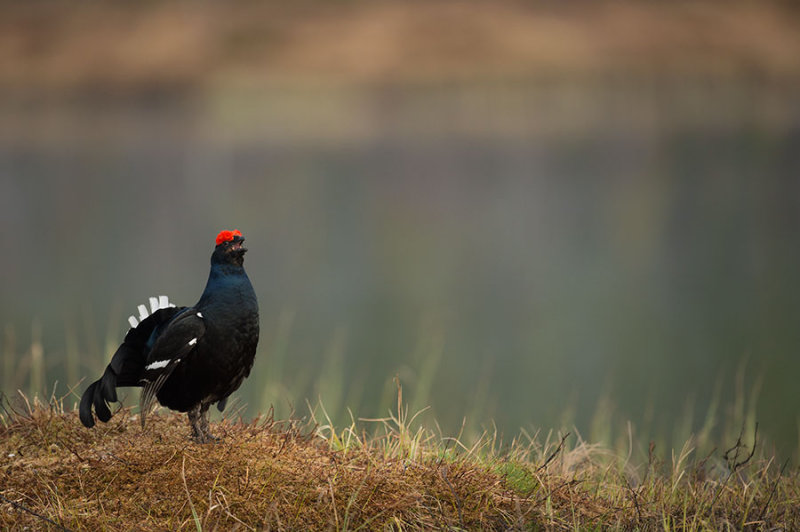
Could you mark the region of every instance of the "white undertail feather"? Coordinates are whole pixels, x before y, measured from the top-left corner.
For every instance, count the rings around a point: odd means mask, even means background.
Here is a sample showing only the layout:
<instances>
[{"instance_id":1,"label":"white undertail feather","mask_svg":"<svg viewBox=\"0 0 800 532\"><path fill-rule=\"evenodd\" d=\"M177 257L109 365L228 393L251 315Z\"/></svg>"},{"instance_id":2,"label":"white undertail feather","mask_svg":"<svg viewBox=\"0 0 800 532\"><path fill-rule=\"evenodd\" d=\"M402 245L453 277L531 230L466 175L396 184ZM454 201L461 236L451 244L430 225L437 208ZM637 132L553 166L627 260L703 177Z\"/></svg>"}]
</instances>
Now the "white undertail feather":
<instances>
[{"instance_id":1,"label":"white undertail feather","mask_svg":"<svg viewBox=\"0 0 800 532\"><path fill-rule=\"evenodd\" d=\"M127 319L132 328L137 327L139 323L158 310L171 307L175 307L176 306L168 301L168 296L164 295L149 298L150 309L149 313L146 304L138 305L139 316L132 315Z\"/></svg>"},{"instance_id":2,"label":"white undertail feather","mask_svg":"<svg viewBox=\"0 0 800 532\"><path fill-rule=\"evenodd\" d=\"M153 362L145 367L145 370L161 369L167 366L171 361L175 363L180 362L181 358L177 358L173 360L167 359ZM188 342L188 345L195 345L198 340L196 337Z\"/></svg>"},{"instance_id":3,"label":"white undertail feather","mask_svg":"<svg viewBox=\"0 0 800 532\"><path fill-rule=\"evenodd\" d=\"M170 360L171 359L167 359L165 360L157 361L150 364L145 367L146 371L147 370L159 369L165 367L169 364Z\"/></svg>"}]
</instances>

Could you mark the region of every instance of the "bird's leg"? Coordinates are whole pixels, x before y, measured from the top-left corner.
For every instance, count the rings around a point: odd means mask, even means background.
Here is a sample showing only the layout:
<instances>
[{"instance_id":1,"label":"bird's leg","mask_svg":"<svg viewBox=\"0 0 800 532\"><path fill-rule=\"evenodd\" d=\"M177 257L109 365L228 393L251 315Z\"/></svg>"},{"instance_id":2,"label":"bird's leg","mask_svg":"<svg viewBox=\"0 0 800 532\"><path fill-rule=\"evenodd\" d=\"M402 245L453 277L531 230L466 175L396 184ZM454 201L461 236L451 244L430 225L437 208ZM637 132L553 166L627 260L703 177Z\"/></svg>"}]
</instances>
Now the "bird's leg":
<instances>
[{"instance_id":1,"label":"bird's leg","mask_svg":"<svg viewBox=\"0 0 800 532\"><path fill-rule=\"evenodd\" d=\"M200 424L207 442L214 442L218 441L218 438L212 435L209 428L209 413L210 403L203 403L200 410L201 415Z\"/></svg>"},{"instance_id":2,"label":"bird's leg","mask_svg":"<svg viewBox=\"0 0 800 532\"><path fill-rule=\"evenodd\" d=\"M188 413L189 421L192 428L192 439L197 443L208 443L218 440L209 431L208 415L209 404L201 403L191 409Z\"/></svg>"},{"instance_id":3,"label":"bird's leg","mask_svg":"<svg viewBox=\"0 0 800 532\"><path fill-rule=\"evenodd\" d=\"M203 443L202 438L202 432L200 426L201 413L200 412L201 405L199 404L188 411L189 423L192 429L192 434L191 438L195 441L199 443Z\"/></svg>"}]
</instances>

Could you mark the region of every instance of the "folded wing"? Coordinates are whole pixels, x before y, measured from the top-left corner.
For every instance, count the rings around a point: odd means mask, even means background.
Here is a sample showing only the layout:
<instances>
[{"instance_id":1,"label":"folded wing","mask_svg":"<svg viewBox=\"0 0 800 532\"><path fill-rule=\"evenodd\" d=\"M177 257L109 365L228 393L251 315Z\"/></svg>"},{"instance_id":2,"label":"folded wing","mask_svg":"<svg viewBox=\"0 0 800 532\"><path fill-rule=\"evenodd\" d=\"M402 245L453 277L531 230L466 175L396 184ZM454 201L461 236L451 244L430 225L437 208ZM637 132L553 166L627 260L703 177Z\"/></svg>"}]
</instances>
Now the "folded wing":
<instances>
[{"instance_id":1,"label":"folded wing","mask_svg":"<svg viewBox=\"0 0 800 532\"><path fill-rule=\"evenodd\" d=\"M194 350L205 334L206 327L201 313L189 307L181 314L173 319L159 336L149 353L146 363L141 374L140 383L143 389L140 405L141 418L143 427L154 399L169 377L178 365L185 362L186 357Z\"/></svg>"}]
</instances>

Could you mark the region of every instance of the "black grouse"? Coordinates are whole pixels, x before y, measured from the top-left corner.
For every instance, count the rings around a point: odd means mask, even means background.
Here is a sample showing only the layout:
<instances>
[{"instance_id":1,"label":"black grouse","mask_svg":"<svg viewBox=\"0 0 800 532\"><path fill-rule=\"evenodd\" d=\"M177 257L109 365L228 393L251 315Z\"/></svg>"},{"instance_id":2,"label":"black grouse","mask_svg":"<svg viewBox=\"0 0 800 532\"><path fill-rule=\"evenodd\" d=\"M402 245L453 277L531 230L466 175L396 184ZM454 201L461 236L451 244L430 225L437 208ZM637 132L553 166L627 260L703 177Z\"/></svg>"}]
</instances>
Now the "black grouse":
<instances>
[{"instance_id":1,"label":"black grouse","mask_svg":"<svg viewBox=\"0 0 800 532\"><path fill-rule=\"evenodd\" d=\"M87 428L95 425L92 406L99 421L108 422L112 415L108 403L117 401L117 387L143 387L140 406L142 426L155 398L163 406L188 414L194 441L204 443L215 440L208 429L208 408L215 402L221 412L229 395L238 388L251 371L259 336L259 320L257 298L243 266L244 255L247 249L242 246L244 239L238 230L219 232L211 259L211 269L205 290L194 307L174 307L166 296L150 299L150 313L144 305L139 305L139 318L129 317L131 328L113 356L102 377L87 388L80 402L80 419Z\"/></svg>"}]
</instances>

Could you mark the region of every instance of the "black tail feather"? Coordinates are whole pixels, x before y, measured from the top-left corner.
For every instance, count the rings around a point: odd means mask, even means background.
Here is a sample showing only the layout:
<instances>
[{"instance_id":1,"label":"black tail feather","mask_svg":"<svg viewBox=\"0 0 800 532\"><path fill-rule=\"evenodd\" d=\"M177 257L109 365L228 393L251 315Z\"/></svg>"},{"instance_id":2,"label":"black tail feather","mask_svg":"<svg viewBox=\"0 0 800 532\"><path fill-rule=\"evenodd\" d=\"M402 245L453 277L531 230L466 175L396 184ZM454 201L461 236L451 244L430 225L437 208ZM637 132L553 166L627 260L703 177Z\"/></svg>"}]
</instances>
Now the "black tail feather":
<instances>
[{"instance_id":1,"label":"black tail feather","mask_svg":"<svg viewBox=\"0 0 800 532\"><path fill-rule=\"evenodd\" d=\"M101 396L108 400L110 402L117 402L118 399L116 391L117 385L117 375L110 363L100 380L100 386L98 390Z\"/></svg>"},{"instance_id":2,"label":"black tail feather","mask_svg":"<svg viewBox=\"0 0 800 532\"><path fill-rule=\"evenodd\" d=\"M89 385L82 396L79 408L79 416L83 425L89 428L93 427L95 423L94 417L92 413L92 405L95 400L95 393L100 383L100 379Z\"/></svg>"},{"instance_id":3,"label":"black tail feather","mask_svg":"<svg viewBox=\"0 0 800 532\"><path fill-rule=\"evenodd\" d=\"M101 378L89 385L82 396L79 409L81 423L89 429L95 425L94 415L102 422L108 422L112 416L109 403L117 402L118 398L116 388L122 386L141 386L140 379L144 369L149 348L147 342L153 334L158 334L157 328L169 322L179 311L186 307L179 308L172 307L158 310L129 331L124 341L118 348L104 372ZM91 410L94 405L94 414Z\"/></svg>"},{"instance_id":4,"label":"black tail feather","mask_svg":"<svg viewBox=\"0 0 800 532\"><path fill-rule=\"evenodd\" d=\"M93 427L95 423L92 411L92 404L94 407L94 413L100 421L105 422L109 421L112 416L108 403L117 402L118 399L116 391L117 381L117 375L109 364L101 378L94 382L85 390L80 403L79 413L82 424L89 428Z\"/></svg>"},{"instance_id":5,"label":"black tail feather","mask_svg":"<svg viewBox=\"0 0 800 532\"><path fill-rule=\"evenodd\" d=\"M110 388L113 392L113 398L106 392L109 388L107 383L107 376L109 372L108 369L103 377L89 385L85 391L81 399L79 409L79 416L82 424L88 428L94 427L95 422L92 407L94 405L94 413L101 422L108 422L112 415L108 402L116 402L116 390L112 387Z\"/></svg>"},{"instance_id":6,"label":"black tail feather","mask_svg":"<svg viewBox=\"0 0 800 532\"><path fill-rule=\"evenodd\" d=\"M79 408L79 416L82 423L85 427L90 428L94 426L95 422L91 410L91 405L94 395L94 391L99 381L95 381L94 383L90 384L82 396Z\"/></svg>"},{"instance_id":7,"label":"black tail feather","mask_svg":"<svg viewBox=\"0 0 800 532\"><path fill-rule=\"evenodd\" d=\"M102 378L101 383L94 391L94 407L97 418L102 422L107 422L113 417L107 402L107 398L103 393Z\"/></svg>"}]
</instances>

